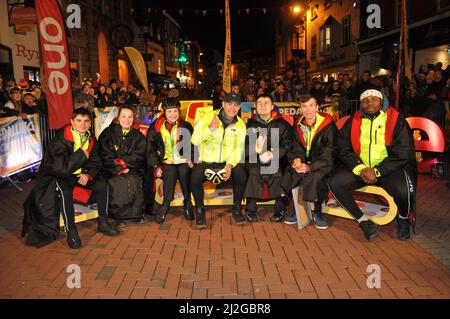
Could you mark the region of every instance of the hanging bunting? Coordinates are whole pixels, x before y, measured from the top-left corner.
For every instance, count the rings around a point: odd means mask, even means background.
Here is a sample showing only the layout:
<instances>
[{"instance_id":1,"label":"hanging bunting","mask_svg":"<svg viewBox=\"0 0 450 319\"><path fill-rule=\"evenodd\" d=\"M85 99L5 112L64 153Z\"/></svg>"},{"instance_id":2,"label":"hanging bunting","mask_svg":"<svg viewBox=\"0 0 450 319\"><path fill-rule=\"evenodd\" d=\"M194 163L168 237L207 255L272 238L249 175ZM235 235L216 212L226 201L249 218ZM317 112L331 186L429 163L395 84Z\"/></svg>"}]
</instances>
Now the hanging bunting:
<instances>
[{"instance_id":1,"label":"hanging bunting","mask_svg":"<svg viewBox=\"0 0 450 319\"><path fill-rule=\"evenodd\" d=\"M150 14L152 9L150 8L148 8L147 11L148 14Z\"/></svg>"},{"instance_id":2,"label":"hanging bunting","mask_svg":"<svg viewBox=\"0 0 450 319\"><path fill-rule=\"evenodd\" d=\"M219 11L221 16L222 14L223 16L223 9L221 9Z\"/></svg>"},{"instance_id":3,"label":"hanging bunting","mask_svg":"<svg viewBox=\"0 0 450 319\"><path fill-rule=\"evenodd\" d=\"M183 10L181 9L179 9L179 11L180 17L183 13Z\"/></svg>"},{"instance_id":4,"label":"hanging bunting","mask_svg":"<svg viewBox=\"0 0 450 319\"><path fill-rule=\"evenodd\" d=\"M204 16L206 16L206 14L207 10L204 10L202 11Z\"/></svg>"},{"instance_id":5,"label":"hanging bunting","mask_svg":"<svg viewBox=\"0 0 450 319\"><path fill-rule=\"evenodd\" d=\"M162 13L165 15L166 14L166 10L164 9L163 8Z\"/></svg>"},{"instance_id":6,"label":"hanging bunting","mask_svg":"<svg viewBox=\"0 0 450 319\"><path fill-rule=\"evenodd\" d=\"M264 16L266 14L267 10L268 9L264 8L262 9Z\"/></svg>"},{"instance_id":7,"label":"hanging bunting","mask_svg":"<svg viewBox=\"0 0 450 319\"><path fill-rule=\"evenodd\" d=\"M250 11L250 10L251 9L247 8L245 10L247 14L248 16Z\"/></svg>"}]
</instances>

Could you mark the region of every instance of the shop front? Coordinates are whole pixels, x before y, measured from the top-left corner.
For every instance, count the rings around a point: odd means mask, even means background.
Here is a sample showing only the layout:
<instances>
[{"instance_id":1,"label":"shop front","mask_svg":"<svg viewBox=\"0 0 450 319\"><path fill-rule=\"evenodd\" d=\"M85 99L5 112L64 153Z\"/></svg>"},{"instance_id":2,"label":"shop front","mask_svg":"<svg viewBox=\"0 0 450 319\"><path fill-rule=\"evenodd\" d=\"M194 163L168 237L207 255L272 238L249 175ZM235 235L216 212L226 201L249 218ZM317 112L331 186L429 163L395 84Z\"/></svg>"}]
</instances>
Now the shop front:
<instances>
[{"instance_id":1,"label":"shop front","mask_svg":"<svg viewBox=\"0 0 450 319\"><path fill-rule=\"evenodd\" d=\"M6 5L0 5L0 73L4 79L14 79L18 82L25 81L35 81L40 82L40 60L37 28L36 24L26 25L28 27L19 31L12 23L11 16ZM20 22L21 15L20 14L21 10L27 9L28 16L31 8L14 8L16 21Z\"/></svg>"}]
</instances>

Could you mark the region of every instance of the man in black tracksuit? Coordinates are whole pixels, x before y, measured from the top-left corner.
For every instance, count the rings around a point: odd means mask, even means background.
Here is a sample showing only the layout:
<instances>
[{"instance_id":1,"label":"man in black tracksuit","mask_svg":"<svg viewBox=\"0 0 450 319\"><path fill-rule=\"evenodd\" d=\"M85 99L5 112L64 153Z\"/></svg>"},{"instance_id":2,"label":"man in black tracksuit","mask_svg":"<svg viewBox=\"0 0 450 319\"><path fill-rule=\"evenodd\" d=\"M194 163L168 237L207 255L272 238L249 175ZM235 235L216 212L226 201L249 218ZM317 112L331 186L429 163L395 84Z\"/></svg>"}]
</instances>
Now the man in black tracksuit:
<instances>
[{"instance_id":1,"label":"man in black tracksuit","mask_svg":"<svg viewBox=\"0 0 450 319\"><path fill-rule=\"evenodd\" d=\"M322 212L322 206L328 195L327 179L333 170L336 153L337 128L331 116L327 114L318 112L318 106L317 99L309 94L302 97L301 110L302 116L295 122L293 133L293 142L288 154L288 159L291 164L286 170L283 182L283 187L288 191L303 183L303 201L314 202L314 222L317 229L328 229L328 224ZM295 214L286 218L285 223L290 224L294 224L297 222Z\"/></svg>"},{"instance_id":2,"label":"man in black tracksuit","mask_svg":"<svg viewBox=\"0 0 450 319\"><path fill-rule=\"evenodd\" d=\"M49 146L49 150L43 159L34 188L24 204L25 211L22 235L26 236L26 244L37 247L42 247L56 240L58 233L60 211L64 219L65 227L68 234L67 239L70 248L77 249L81 247L81 242L75 224L75 216L73 200L73 190L75 186L91 189L96 194L99 215L98 220L98 231L109 236L114 236L119 234L118 230L107 222L107 216L109 197L109 188L106 181L99 174L102 167L98 143L94 137L90 136L89 129L91 125L90 113L87 109L81 108L73 111L70 125L66 126L56 137Z\"/></svg>"},{"instance_id":3,"label":"man in black tracksuit","mask_svg":"<svg viewBox=\"0 0 450 319\"><path fill-rule=\"evenodd\" d=\"M274 106L272 96L265 94L261 94L256 101L256 109L257 113L248 121L247 126L246 153L246 167L249 175L245 192L245 196L247 200L246 204L247 220L251 222L260 220L258 214L256 213L258 200L263 200L275 199L275 211L271 217L271 221L276 222L282 221L285 216L287 195L281 185L283 177L284 171L287 165L287 160L286 155L292 143L292 130L290 125L283 118L279 113L273 110Z\"/></svg>"},{"instance_id":4,"label":"man in black tracksuit","mask_svg":"<svg viewBox=\"0 0 450 319\"><path fill-rule=\"evenodd\" d=\"M414 225L415 219L415 190L417 166L415 157L414 144L411 131L405 118L394 109L388 106L388 102L381 92L370 88L361 94L361 111L356 112L354 116L347 120L340 132L338 141L339 155L343 167L335 173L329 181L329 188L338 202L357 220L369 241L373 240L379 232L380 226L367 219L355 202L351 192L366 185L375 185L383 187L394 199L399 211L397 239L402 240L410 239L410 220Z\"/></svg>"}]
</instances>

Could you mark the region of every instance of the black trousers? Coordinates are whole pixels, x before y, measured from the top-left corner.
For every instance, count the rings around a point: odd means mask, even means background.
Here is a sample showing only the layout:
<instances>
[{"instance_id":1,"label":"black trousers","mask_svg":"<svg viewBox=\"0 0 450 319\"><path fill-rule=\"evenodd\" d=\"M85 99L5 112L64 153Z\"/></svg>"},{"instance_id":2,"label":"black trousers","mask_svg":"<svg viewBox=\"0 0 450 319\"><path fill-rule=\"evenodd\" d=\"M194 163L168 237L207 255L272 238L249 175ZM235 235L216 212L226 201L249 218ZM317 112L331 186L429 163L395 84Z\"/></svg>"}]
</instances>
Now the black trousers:
<instances>
[{"instance_id":1,"label":"black trousers","mask_svg":"<svg viewBox=\"0 0 450 319\"><path fill-rule=\"evenodd\" d=\"M102 177L97 177L90 181L84 186L77 184L78 178L74 175L64 179L57 178L57 190L61 196L62 212L65 224L68 229L72 229L75 228L75 215L73 199L73 188L76 186L92 190L95 194L97 201L99 220L106 220L109 202L109 187L107 182Z\"/></svg>"},{"instance_id":2,"label":"black trousers","mask_svg":"<svg viewBox=\"0 0 450 319\"><path fill-rule=\"evenodd\" d=\"M249 212L256 212L257 208L257 202L260 201L265 201L260 199L254 198L247 198L246 205L246 211ZM279 197L278 196L275 200L275 211L278 212L285 211L286 207L287 198Z\"/></svg>"},{"instance_id":3,"label":"black trousers","mask_svg":"<svg viewBox=\"0 0 450 319\"><path fill-rule=\"evenodd\" d=\"M175 165L164 164L162 177L163 183L163 190L164 196L163 205L170 205L170 203L174 198L174 191L177 180L177 178L180 182L181 187L185 203L191 200L191 170L187 164L183 164Z\"/></svg>"},{"instance_id":4,"label":"black trousers","mask_svg":"<svg viewBox=\"0 0 450 319\"><path fill-rule=\"evenodd\" d=\"M398 170L386 176L380 177L375 185L381 187L386 190L388 194L392 196L398 208L399 215L403 218L407 218L414 206L415 196L415 181L411 174L404 170ZM363 217L363 213L356 203L351 192L366 185L359 176L357 176L347 169L341 167L329 180L328 185L330 190L337 201L357 220Z\"/></svg>"},{"instance_id":5,"label":"black trousers","mask_svg":"<svg viewBox=\"0 0 450 319\"><path fill-rule=\"evenodd\" d=\"M213 169L215 170L224 168L225 163L201 163L196 165L193 169L191 179L192 192L194 197L196 207L204 207L204 191L203 184L206 180L204 173L207 168ZM231 178L233 190L233 205L240 205L243 198L247 180L247 173L243 165L239 164L232 168L231 174Z\"/></svg>"}]
</instances>

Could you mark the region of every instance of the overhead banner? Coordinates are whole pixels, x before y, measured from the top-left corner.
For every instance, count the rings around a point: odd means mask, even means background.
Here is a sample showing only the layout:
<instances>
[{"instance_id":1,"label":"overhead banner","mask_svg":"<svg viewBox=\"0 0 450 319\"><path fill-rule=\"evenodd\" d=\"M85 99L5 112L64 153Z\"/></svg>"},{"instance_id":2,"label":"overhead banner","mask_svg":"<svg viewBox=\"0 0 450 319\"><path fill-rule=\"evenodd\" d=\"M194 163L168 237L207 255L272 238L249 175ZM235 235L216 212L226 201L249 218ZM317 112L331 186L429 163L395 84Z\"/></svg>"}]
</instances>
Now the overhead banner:
<instances>
[{"instance_id":1,"label":"overhead banner","mask_svg":"<svg viewBox=\"0 0 450 319\"><path fill-rule=\"evenodd\" d=\"M5 177L13 174L25 168L38 163L42 160L42 148L39 123L39 116L37 114L28 116L28 119L24 120L19 117L0 118L0 177Z\"/></svg>"},{"instance_id":2,"label":"overhead banner","mask_svg":"<svg viewBox=\"0 0 450 319\"><path fill-rule=\"evenodd\" d=\"M69 62L67 43L65 31L65 26L57 0L36 0L36 9L41 50L42 54L42 59L44 66L47 103L48 107L50 129L60 129L69 123L73 108Z\"/></svg>"},{"instance_id":3,"label":"overhead banner","mask_svg":"<svg viewBox=\"0 0 450 319\"><path fill-rule=\"evenodd\" d=\"M226 34L225 53L224 57L223 76L223 90L227 93L231 93L231 36L230 19L229 0L225 0L225 8L226 30Z\"/></svg>"},{"instance_id":4,"label":"overhead banner","mask_svg":"<svg viewBox=\"0 0 450 319\"><path fill-rule=\"evenodd\" d=\"M136 73L138 78L144 87L146 91L147 92L148 92L148 88L147 73L146 66L145 62L141 53L133 47L125 47L125 50L127 53L131 62Z\"/></svg>"}]
</instances>

